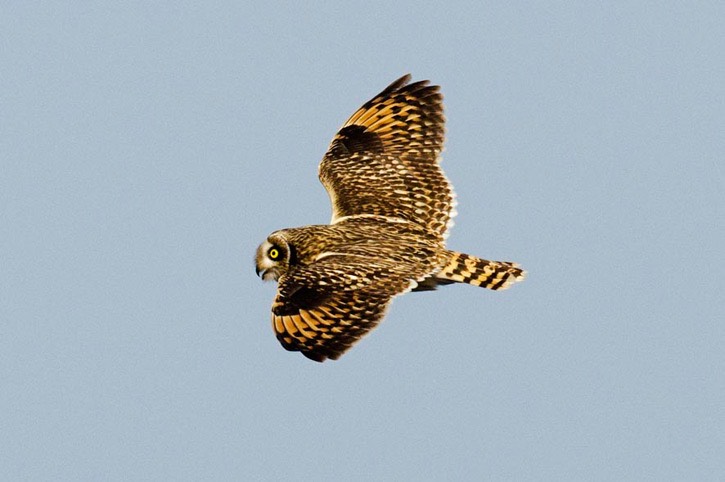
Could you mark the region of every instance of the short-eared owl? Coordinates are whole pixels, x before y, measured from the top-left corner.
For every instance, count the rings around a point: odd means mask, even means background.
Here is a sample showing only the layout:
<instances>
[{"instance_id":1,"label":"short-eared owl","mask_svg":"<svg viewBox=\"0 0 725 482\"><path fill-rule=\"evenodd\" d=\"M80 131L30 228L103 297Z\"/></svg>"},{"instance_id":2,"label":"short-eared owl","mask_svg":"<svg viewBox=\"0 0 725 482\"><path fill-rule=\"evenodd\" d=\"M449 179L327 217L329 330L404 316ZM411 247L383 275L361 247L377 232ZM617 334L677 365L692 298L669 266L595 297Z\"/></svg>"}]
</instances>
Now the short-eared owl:
<instances>
[{"instance_id":1,"label":"short-eared owl","mask_svg":"<svg viewBox=\"0 0 725 482\"><path fill-rule=\"evenodd\" d=\"M455 194L439 164L444 140L444 122L442 98L438 86L430 86L427 81L411 83L409 74L394 82L353 114L333 139L319 166L319 177L329 194L333 206L330 225L315 225L274 231L259 247L256 254L256 272L265 280L278 280L278 292L272 306L272 325L280 342L287 350L298 351L313 360L337 359L380 322L393 298L408 291L421 291L456 282L500 290L524 278L525 272L513 263L486 260L446 249L445 242L455 214Z\"/></svg>"}]
</instances>

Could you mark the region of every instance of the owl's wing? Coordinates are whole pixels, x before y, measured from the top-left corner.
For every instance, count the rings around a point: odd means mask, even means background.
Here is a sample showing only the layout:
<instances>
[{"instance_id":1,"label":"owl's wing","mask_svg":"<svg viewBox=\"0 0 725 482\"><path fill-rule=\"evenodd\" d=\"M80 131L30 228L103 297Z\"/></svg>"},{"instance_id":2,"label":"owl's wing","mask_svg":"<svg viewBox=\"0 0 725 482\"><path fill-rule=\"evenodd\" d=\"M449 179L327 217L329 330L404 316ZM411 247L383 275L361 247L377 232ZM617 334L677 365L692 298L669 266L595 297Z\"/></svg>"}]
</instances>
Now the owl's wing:
<instances>
[{"instance_id":1,"label":"owl's wing","mask_svg":"<svg viewBox=\"0 0 725 482\"><path fill-rule=\"evenodd\" d=\"M394 82L353 114L335 136L319 167L319 177L329 194L332 204L332 225L351 216L372 215L400 218L419 224L438 237L445 238L451 219L455 214L455 197L452 187L439 165L444 139L444 120L442 98L438 86L430 86L427 81L411 83L409 74Z\"/></svg>"},{"instance_id":2,"label":"owl's wing","mask_svg":"<svg viewBox=\"0 0 725 482\"><path fill-rule=\"evenodd\" d=\"M272 324L278 339L285 349L292 351L300 351L308 358L320 362L328 358L337 359L357 341L378 325L382 319L393 297L411 288L411 277L416 275L398 264L377 259L344 255L336 255L327 257L311 265L297 268L280 278L277 295L272 306Z\"/></svg>"}]
</instances>

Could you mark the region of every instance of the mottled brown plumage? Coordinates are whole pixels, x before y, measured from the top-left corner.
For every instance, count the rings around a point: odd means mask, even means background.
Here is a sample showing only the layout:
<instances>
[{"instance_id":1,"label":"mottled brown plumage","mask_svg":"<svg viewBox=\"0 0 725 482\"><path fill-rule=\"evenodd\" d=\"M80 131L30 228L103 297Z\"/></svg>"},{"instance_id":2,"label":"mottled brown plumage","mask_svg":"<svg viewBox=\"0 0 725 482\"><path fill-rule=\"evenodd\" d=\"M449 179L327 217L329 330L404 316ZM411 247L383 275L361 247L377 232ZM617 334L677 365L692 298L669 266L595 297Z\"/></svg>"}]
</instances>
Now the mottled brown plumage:
<instances>
[{"instance_id":1,"label":"mottled brown plumage","mask_svg":"<svg viewBox=\"0 0 725 482\"><path fill-rule=\"evenodd\" d=\"M278 292L272 307L272 323L278 339L286 349L300 352L314 360L336 359L381 321L393 297L411 290L422 291L457 282L498 290L524 278L525 272L514 263L489 261L446 249L445 242L455 211L455 194L439 164L444 138L444 122L442 97L437 86L429 86L427 81L409 83L411 76L407 75L396 81L355 112L335 136L319 167L319 177L330 195L333 213L330 225L307 226L276 231L258 248L256 258L257 273L265 279L279 280Z\"/></svg>"}]
</instances>

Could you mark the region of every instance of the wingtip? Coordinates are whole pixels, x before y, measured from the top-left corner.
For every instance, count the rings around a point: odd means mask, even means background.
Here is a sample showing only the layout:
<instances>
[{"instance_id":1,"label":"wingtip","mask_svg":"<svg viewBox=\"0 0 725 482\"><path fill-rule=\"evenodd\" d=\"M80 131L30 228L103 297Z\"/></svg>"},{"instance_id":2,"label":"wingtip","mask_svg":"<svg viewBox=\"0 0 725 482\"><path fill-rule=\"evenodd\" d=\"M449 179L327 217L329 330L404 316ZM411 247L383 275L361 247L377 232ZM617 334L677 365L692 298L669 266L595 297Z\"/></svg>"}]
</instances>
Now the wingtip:
<instances>
[{"instance_id":1,"label":"wingtip","mask_svg":"<svg viewBox=\"0 0 725 482\"><path fill-rule=\"evenodd\" d=\"M393 82L387 87L382 91L380 95L394 91L399 89L407 85L412 80L412 76L409 72Z\"/></svg>"},{"instance_id":2,"label":"wingtip","mask_svg":"<svg viewBox=\"0 0 725 482\"><path fill-rule=\"evenodd\" d=\"M320 363L322 363L328 358L323 355L319 353L316 352L302 351L302 354L307 358L314 361Z\"/></svg>"}]
</instances>

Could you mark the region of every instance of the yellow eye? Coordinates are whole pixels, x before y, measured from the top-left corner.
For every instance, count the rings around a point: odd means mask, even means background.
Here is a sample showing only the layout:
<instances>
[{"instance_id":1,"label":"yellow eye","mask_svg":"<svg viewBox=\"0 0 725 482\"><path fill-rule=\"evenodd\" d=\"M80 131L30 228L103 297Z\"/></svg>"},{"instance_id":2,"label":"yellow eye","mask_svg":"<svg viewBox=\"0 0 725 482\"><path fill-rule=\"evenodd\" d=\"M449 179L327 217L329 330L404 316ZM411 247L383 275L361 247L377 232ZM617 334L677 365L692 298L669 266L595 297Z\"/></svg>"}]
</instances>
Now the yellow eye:
<instances>
[{"instance_id":1,"label":"yellow eye","mask_svg":"<svg viewBox=\"0 0 725 482\"><path fill-rule=\"evenodd\" d=\"M268 255L270 259L275 260L279 257L279 253L280 254L278 249L273 247L268 251Z\"/></svg>"}]
</instances>

